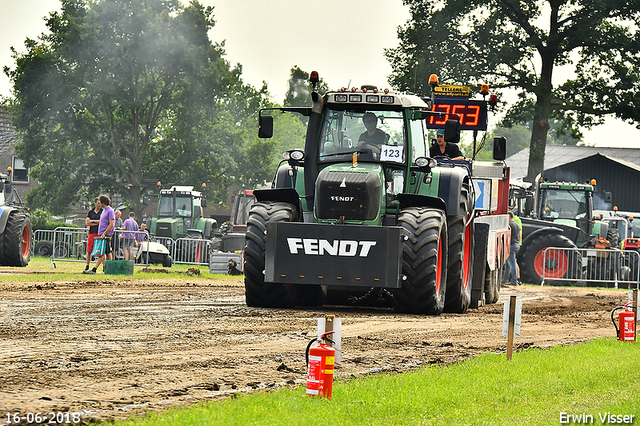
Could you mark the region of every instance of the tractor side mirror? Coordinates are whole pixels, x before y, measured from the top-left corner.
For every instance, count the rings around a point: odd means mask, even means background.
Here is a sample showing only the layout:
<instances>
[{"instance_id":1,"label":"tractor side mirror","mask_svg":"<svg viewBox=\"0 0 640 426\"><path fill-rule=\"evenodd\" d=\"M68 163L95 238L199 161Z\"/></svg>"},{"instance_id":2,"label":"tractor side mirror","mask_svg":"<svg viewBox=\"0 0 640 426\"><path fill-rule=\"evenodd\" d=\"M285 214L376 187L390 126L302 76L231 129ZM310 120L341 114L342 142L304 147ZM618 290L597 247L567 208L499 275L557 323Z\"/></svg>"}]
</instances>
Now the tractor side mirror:
<instances>
[{"instance_id":1,"label":"tractor side mirror","mask_svg":"<svg viewBox=\"0 0 640 426\"><path fill-rule=\"evenodd\" d=\"M446 142L459 143L460 139L461 125L460 121L457 119L448 119L445 124L445 129L444 138Z\"/></svg>"},{"instance_id":2,"label":"tractor side mirror","mask_svg":"<svg viewBox=\"0 0 640 426\"><path fill-rule=\"evenodd\" d=\"M273 135L273 117L268 115L262 116L262 114L259 118L259 129L258 136L261 138L271 138Z\"/></svg>"},{"instance_id":3,"label":"tractor side mirror","mask_svg":"<svg viewBox=\"0 0 640 426\"><path fill-rule=\"evenodd\" d=\"M208 207L207 206L207 200L206 198L202 198L201 201L201 206L204 208Z\"/></svg>"},{"instance_id":4,"label":"tractor side mirror","mask_svg":"<svg viewBox=\"0 0 640 426\"><path fill-rule=\"evenodd\" d=\"M495 137L493 140L493 159L499 161L504 161L506 157L506 137Z\"/></svg>"},{"instance_id":5,"label":"tractor side mirror","mask_svg":"<svg viewBox=\"0 0 640 426\"><path fill-rule=\"evenodd\" d=\"M143 196L142 202L145 206L149 205L151 201L150 199L151 198L147 196Z\"/></svg>"},{"instance_id":6,"label":"tractor side mirror","mask_svg":"<svg viewBox=\"0 0 640 426\"><path fill-rule=\"evenodd\" d=\"M524 212L526 216L530 216L532 214L534 206L534 197L531 193L526 195L525 204L525 212Z\"/></svg>"}]
</instances>

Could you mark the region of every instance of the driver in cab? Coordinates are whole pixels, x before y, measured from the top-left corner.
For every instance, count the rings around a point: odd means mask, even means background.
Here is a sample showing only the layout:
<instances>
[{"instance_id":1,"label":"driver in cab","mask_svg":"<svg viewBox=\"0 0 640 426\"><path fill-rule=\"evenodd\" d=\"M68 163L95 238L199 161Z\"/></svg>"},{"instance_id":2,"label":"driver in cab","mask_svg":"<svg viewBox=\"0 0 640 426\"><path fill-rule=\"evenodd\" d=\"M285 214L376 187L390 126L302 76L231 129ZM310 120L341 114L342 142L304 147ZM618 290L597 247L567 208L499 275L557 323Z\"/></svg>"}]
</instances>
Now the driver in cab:
<instances>
[{"instance_id":1,"label":"driver in cab","mask_svg":"<svg viewBox=\"0 0 640 426\"><path fill-rule=\"evenodd\" d=\"M376 147L379 149L380 145L387 144L390 136L383 131L377 128L377 117L374 113L368 112L363 115L363 123L366 129L366 131L361 134L358 141L358 146L367 145Z\"/></svg>"},{"instance_id":2,"label":"driver in cab","mask_svg":"<svg viewBox=\"0 0 640 426\"><path fill-rule=\"evenodd\" d=\"M438 129L436 134L437 138L437 143L431 145L429 150L431 158L442 157L447 157L452 160L460 160L465 159L461 152L457 144L446 142L444 138L444 129Z\"/></svg>"}]
</instances>

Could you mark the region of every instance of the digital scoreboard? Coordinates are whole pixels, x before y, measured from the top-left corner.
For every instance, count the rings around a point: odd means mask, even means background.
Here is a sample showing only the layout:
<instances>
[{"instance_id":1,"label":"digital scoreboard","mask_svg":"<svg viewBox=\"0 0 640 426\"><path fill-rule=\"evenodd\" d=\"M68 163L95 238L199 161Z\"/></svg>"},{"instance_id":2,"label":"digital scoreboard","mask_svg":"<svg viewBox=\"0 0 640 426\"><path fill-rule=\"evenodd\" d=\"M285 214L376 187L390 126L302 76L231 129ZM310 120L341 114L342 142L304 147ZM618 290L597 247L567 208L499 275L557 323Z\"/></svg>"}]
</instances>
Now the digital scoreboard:
<instances>
[{"instance_id":1,"label":"digital scoreboard","mask_svg":"<svg viewBox=\"0 0 640 426\"><path fill-rule=\"evenodd\" d=\"M461 126L461 130L474 130L485 131L487 128L487 105L486 101L480 100L472 100L460 98L436 98L430 111L442 112L446 113L446 116L438 117L433 116L426 119L427 123L427 127L431 129L444 128L447 119L452 118L449 114L455 114L459 116Z\"/></svg>"}]
</instances>

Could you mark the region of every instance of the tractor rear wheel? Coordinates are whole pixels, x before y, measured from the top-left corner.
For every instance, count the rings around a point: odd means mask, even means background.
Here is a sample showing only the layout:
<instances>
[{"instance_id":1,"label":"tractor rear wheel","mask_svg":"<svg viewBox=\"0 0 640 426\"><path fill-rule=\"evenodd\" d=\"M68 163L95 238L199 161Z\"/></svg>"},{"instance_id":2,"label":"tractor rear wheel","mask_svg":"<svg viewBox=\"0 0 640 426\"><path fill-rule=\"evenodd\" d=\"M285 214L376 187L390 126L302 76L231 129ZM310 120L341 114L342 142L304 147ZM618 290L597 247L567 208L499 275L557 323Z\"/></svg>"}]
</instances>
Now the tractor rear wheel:
<instances>
[{"instance_id":1,"label":"tractor rear wheel","mask_svg":"<svg viewBox=\"0 0 640 426\"><path fill-rule=\"evenodd\" d=\"M413 207L405 209L401 212L398 220L402 229L403 241L402 271L404 278L399 289L394 289L394 309L399 312L439 315L444 309L448 257L447 256L447 225L445 216L443 211L434 209Z\"/></svg>"},{"instance_id":2,"label":"tractor rear wheel","mask_svg":"<svg viewBox=\"0 0 640 426\"><path fill-rule=\"evenodd\" d=\"M34 253L36 256L51 257L51 256L53 252L53 243L49 241L44 240L40 240L42 241L39 241L35 244Z\"/></svg>"},{"instance_id":3,"label":"tractor rear wheel","mask_svg":"<svg viewBox=\"0 0 640 426\"><path fill-rule=\"evenodd\" d=\"M499 262L496 259L496 268L492 271L488 266L485 274L485 302L488 304L493 304L497 302L499 298L499 294L501 287L501 282L502 278L501 269L497 266Z\"/></svg>"},{"instance_id":4,"label":"tractor rear wheel","mask_svg":"<svg viewBox=\"0 0 640 426\"><path fill-rule=\"evenodd\" d=\"M23 267L28 265L30 259L31 241L31 223L29 217L22 213L17 212L11 212L7 222L2 242L3 246L3 265Z\"/></svg>"},{"instance_id":5,"label":"tractor rear wheel","mask_svg":"<svg viewBox=\"0 0 640 426\"><path fill-rule=\"evenodd\" d=\"M528 283L541 284L543 277L550 278L549 285L561 285L573 282L577 283L582 277L582 257L575 244L568 238L562 235L545 233L534 238L527 244L521 248L517 256L521 271L521 280ZM563 277L570 281L558 280ZM550 248L545 255L543 250ZM560 250L553 250L554 246Z\"/></svg>"},{"instance_id":6,"label":"tractor rear wheel","mask_svg":"<svg viewBox=\"0 0 640 426\"><path fill-rule=\"evenodd\" d=\"M246 243L244 258L245 286L245 296L247 305L253 307L292 307L295 302L293 294L288 285L282 284L265 282L265 271L266 231L268 222L293 222L297 220L297 212L292 204L280 202L261 202L253 205L249 213L247 222Z\"/></svg>"},{"instance_id":7,"label":"tractor rear wheel","mask_svg":"<svg viewBox=\"0 0 640 426\"><path fill-rule=\"evenodd\" d=\"M468 192L466 188L462 188L460 203L460 215L448 218L448 239L449 243L448 250L448 270L446 295L444 311L454 313L465 313L469 307L471 300L471 284L473 269L473 222L468 206L471 202L468 197Z\"/></svg>"}]
</instances>

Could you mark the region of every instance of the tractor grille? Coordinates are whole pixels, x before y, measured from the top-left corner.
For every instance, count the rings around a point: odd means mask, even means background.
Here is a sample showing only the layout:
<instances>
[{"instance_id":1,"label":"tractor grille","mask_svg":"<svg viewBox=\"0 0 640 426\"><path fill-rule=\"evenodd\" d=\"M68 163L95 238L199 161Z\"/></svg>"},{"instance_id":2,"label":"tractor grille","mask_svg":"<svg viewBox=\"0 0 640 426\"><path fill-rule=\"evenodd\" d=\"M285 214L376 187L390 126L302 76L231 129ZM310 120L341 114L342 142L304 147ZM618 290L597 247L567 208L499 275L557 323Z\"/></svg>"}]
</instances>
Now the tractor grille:
<instances>
[{"instance_id":1,"label":"tractor grille","mask_svg":"<svg viewBox=\"0 0 640 426\"><path fill-rule=\"evenodd\" d=\"M378 175L371 173L365 173L326 171L321 171L316 182L315 207L316 218L325 219L338 219L343 216L348 220L373 220L378 216L381 186Z\"/></svg>"},{"instance_id":2,"label":"tractor grille","mask_svg":"<svg viewBox=\"0 0 640 426\"><path fill-rule=\"evenodd\" d=\"M170 223L157 223L156 228L156 235L159 237L167 237L172 238L172 234L171 225Z\"/></svg>"}]
</instances>

